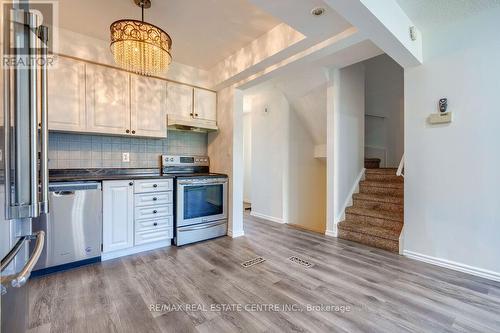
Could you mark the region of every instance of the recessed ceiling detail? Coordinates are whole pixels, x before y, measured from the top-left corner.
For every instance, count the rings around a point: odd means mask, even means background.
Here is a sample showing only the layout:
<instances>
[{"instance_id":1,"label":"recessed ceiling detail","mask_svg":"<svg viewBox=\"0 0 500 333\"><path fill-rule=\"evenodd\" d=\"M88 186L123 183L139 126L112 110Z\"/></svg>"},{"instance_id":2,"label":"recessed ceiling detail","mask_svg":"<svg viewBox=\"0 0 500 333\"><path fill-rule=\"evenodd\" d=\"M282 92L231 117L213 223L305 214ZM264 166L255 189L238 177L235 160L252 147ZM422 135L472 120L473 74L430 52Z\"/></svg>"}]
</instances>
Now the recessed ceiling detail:
<instances>
[{"instance_id":1,"label":"recessed ceiling detail","mask_svg":"<svg viewBox=\"0 0 500 333\"><path fill-rule=\"evenodd\" d=\"M325 13L325 9L321 7L316 7L311 10L311 14L314 16L320 16L324 14Z\"/></svg>"}]
</instances>

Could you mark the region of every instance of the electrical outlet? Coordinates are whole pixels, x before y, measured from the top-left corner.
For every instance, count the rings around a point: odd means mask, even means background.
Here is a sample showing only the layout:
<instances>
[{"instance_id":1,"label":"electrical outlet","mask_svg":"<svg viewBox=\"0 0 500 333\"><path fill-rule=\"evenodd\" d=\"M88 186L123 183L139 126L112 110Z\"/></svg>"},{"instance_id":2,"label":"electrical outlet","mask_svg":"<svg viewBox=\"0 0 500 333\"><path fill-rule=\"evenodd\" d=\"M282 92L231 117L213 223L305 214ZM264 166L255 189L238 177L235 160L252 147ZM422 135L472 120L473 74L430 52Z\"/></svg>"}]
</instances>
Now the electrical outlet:
<instances>
[{"instance_id":1,"label":"electrical outlet","mask_svg":"<svg viewBox=\"0 0 500 333\"><path fill-rule=\"evenodd\" d=\"M130 162L130 156L128 152L124 153L122 153L122 162Z\"/></svg>"}]
</instances>

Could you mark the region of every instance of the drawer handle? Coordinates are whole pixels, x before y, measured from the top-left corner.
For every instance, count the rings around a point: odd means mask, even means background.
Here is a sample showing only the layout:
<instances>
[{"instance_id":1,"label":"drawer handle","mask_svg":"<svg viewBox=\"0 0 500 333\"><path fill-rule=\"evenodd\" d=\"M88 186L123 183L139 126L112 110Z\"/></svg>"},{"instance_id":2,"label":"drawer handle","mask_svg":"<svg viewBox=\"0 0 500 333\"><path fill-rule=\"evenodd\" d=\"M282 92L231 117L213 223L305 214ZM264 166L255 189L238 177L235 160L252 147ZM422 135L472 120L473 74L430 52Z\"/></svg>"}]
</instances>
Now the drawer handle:
<instances>
[{"instance_id":1,"label":"drawer handle","mask_svg":"<svg viewBox=\"0 0 500 333\"><path fill-rule=\"evenodd\" d=\"M153 184L153 187L156 188L159 186L157 184Z\"/></svg>"},{"instance_id":2,"label":"drawer handle","mask_svg":"<svg viewBox=\"0 0 500 333\"><path fill-rule=\"evenodd\" d=\"M154 198L151 200L156 201L159 199L157 197L152 197Z\"/></svg>"},{"instance_id":3,"label":"drawer handle","mask_svg":"<svg viewBox=\"0 0 500 333\"><path fill-rule=\"evenodd\" d=\"M157 210L153 210L153 214L156 214L157 212Z\"/></svg>"},{"instance_id":4,"label":"drawer handle","mask_svg":"<svg viewBox=\"0 0 500 333\"><path fill-rule=\"evenodd\" d=\"M157 226L158 224L156 221L154 224L153 222L153 226Z\"/></svg>"},{"instance_id":5,"label":"drawer handle","mask_svg":"<svg viewBox=\"0 0 500 333\"><path fill-rule=\"evenodd\" d=\"M133 182L129 182L129 186L133 186Z\"/></svg>"}]
</instances>

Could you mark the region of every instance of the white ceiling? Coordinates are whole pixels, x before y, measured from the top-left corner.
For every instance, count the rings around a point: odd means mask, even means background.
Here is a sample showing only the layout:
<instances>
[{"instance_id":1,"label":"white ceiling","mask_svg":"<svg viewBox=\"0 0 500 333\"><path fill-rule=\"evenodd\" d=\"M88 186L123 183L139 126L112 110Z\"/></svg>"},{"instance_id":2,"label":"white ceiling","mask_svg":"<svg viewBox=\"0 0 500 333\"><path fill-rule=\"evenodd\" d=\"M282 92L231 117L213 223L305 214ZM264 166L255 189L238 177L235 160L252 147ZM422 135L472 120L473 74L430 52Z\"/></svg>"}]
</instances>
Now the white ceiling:
<instances>
[{"instance_id":1,"label":"white ceiling","mask_svg":"<svg viewBox=\"0 0 500 333\"><path fill-rule=\"evenodd\" d=\"M145 11L145 20L165 30L173 40L172 52L174 61L203 69L210 69L217 63L268 31L281 22L259 9L245 0L153 0L151 8ZM109 40L109 26L113 21L124 18L140 19L141 9L136 6L132 0L65 0L59 2L60 18L60 27L104 40Z\"/></svg>"},{"instance_id":2,"label":"white ceiling","mask_svg":"<svg viewBox=\"0 0 500 333\"><path fill-rule=\"evenodd\" d=\"M485 10L495 7L500 6L500 0L397 0L398 3L417 27L424 32L429 32L441 25L445 25L464 18L468 17Z\"/></svg>"},{"instance_id":3,"label":"white ceiling","mask_svg":"<svg viewBox=\"0 0 500 333\"><path fill-rule=\"evenodd\" d=\"M350 27L350 24L334 10L327 5L323 0L302 0L298 1L284 0L247 0L252 3L278 18L282 21L313 40L318 41L333 36ZM318 7L325 9L324 14L318 17L311 14L311 10Z\"/></svg>"}]
</instances>

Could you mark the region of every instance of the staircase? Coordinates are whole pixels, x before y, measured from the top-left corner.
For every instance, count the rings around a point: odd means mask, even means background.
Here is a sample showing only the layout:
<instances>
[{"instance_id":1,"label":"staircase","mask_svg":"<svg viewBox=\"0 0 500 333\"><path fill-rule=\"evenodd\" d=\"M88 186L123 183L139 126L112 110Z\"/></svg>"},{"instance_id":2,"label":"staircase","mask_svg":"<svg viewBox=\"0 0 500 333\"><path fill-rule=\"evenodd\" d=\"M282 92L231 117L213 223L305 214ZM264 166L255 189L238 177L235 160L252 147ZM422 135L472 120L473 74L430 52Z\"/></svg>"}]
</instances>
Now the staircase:
<instances>
[{"instance_id":1,"label":"staircase","mask_svg":"<svg viewBox=\"0 0 500 333\"><path fill-rule=\"evenodd\" d=\"M404 201L403 194L404 188L403 177L396 176L396 169L377 168L373 169L366 169L365 180L361 181L359 185L360 192L353 195L353 206L346 208L346 219L338 224L339 238L340 238L387 250L393 252L399 252L399 239L403 224L403 207Z\"/></svg>"}]
</instances>

